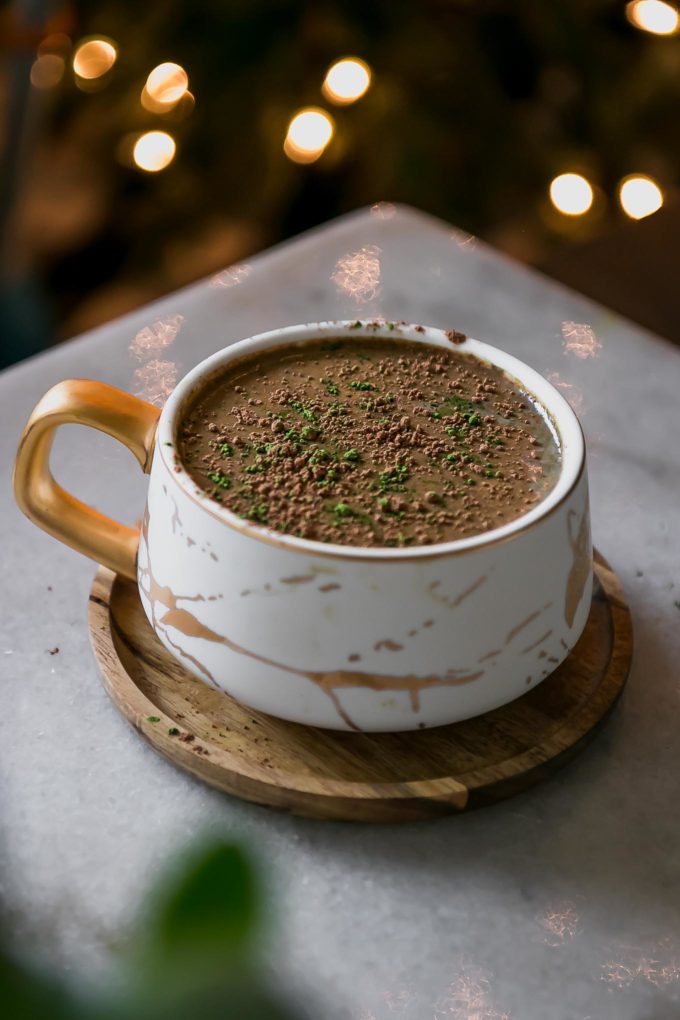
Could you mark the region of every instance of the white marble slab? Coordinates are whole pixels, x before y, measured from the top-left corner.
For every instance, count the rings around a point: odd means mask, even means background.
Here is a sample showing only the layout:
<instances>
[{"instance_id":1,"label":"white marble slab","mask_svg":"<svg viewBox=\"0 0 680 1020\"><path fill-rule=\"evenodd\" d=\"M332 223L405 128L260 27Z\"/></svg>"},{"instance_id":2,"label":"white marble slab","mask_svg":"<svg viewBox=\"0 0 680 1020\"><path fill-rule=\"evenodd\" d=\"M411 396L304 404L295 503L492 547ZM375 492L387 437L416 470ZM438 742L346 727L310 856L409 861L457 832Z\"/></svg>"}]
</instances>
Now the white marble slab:
<instances>
[{"instance_id":1,"label":"white marble slab","mask_svg":"<svg viewBox=\"0 0 680 1020\"><path fill-rule=\"evenodd\" d=\"M2 587L0 594L0 769L1 789L0 882L18 937L82 977L105 970L146 885L170 851L211 826L255 847L269 875L277 926L270 953L272 971L308 997L312 1017L384 1020L393 1016L463 1020L666 1020L680 1015L680 751L679 747L680 579L680 353L613 314L494 253L479 242L412 210L384 206L351 216L254 259L248 266L198 284L4 373L0 380ZM633 673L623 702L596 743L556 778L520 797L470 815L406 827L372 828L295 819L218 795L159 759L113 710L96 677L84 618L93 565L33 528L13 506L9 484L11 462L21 426L44 389L65 376L93 377L141 393L238 338L278 324L376 314L458 329L507 349L555 379L580 412L589 443L595 541L624 580L634 617L637 648ZM111 441L68 427L59 438L55 473L83 498L131 521L143 505L144 481L130 456ZM166 348L154 351L142 330L161 320Z\"/></svg>"}]
</instances>

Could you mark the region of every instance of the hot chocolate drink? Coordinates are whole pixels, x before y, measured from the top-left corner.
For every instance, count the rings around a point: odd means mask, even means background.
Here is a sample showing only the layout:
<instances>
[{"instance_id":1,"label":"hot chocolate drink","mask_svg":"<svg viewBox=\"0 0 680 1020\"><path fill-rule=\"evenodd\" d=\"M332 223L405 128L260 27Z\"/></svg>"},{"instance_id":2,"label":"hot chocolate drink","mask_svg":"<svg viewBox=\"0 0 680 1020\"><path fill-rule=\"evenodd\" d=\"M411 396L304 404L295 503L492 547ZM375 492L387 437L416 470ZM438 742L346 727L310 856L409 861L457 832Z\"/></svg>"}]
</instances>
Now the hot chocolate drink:
<instances>
[{"instance_id":1,"label":"hot chocolate drink","mask_svg":"<svg viewBox=\"0 0 680 1020\"><path fill-rule=\"evenodd\" d=\"M536 401L499 369L458 350L396 340L358 338L314 341L286 346L241 359L204 386L188 405L177 440L180 459L198 486L239 517L284 533L323 542L360 546L411 547L457 540L494 529L524 514L551 490L561 471L559 440L550 419Z\"/></svg>"}]
</instances>

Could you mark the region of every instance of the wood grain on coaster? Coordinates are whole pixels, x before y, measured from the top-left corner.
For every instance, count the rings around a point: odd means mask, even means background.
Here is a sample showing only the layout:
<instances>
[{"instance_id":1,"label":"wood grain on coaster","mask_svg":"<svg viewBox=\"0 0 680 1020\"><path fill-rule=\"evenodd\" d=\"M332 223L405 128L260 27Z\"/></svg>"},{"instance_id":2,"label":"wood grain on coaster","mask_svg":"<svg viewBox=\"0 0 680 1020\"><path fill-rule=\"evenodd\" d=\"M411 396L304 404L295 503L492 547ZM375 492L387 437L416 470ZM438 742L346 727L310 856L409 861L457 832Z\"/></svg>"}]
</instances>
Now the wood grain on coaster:
<instances>
[{"instance_id":1,"label":"wood grain on coaster","mask_svg":"<svg viewBox=\"0 0 680 1020\"><path fill-rule=\"evenodd\" d=\"M163 756L214 787L240 798L310 817L375 822L410 821L453 813L497 801L527 788L551 774L586 744L612 709L625 685L632 655L632 626L619 580L607 563L596 553L593 603L584 633L569 657L551 676L514 702L474 719L433 729L391 734L362 734L323 730L281 720L251 710L193 677L163 647L146 619L135 584L101 567L94 578L89 605L89 627L93 649L107 692L120 711Z\"/></svg>"}]
</instances>

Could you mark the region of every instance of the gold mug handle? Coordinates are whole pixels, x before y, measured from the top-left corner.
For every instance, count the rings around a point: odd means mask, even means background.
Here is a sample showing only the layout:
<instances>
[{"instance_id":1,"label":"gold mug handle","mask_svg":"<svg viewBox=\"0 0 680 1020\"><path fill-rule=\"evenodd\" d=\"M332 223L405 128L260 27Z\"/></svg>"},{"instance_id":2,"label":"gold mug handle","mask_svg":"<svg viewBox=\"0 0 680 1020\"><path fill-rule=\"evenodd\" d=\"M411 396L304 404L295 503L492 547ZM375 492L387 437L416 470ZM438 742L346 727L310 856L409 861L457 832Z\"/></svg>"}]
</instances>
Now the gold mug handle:
<instances>
[{"instance_id":1,"label":"gold mug handle","mask_svg":"<svg viewBox=\"0 0 680 1020\"><path fill-rule=\"evenodd\" d=\"M36 405L22 434L15 461L13 482L16 501L26 516L48 533L100 563L129 578L136 579L136 560L139 532L107 517L78 500L59 485L51 473L49 458L55 431L62 424L73 423L91 426L117 439L132 451L145 473L150 470L155 434L160 411L152 405L104 383L85 380L67 380L52 387Z\"/></svg>"}]
</instances>

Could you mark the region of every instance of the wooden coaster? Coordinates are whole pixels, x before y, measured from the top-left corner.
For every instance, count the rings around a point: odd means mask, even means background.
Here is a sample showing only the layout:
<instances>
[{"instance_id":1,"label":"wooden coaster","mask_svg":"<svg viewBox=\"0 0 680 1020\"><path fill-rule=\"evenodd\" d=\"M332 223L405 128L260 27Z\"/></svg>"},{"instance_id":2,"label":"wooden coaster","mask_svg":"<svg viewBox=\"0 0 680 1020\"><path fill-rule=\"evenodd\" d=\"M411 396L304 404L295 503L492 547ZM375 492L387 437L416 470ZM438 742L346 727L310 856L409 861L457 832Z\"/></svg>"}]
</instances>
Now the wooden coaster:
<instances>
[{"instance_id":1,"label":"wooden coaster","mask_svg":"<svg viewBox=\"0 0 680 1020\"><path fill-rule=\"evenodd\" d=\"M596 581L592 608L584 633L569 657L548 679L514 702L477 718L439 728L394 734L358 734L318 729L287 722L252 711L193 677L167 653L147 622L134 584L100 567L90 593L89 626L92 645L107 693L129 722L165 757L213 786L241 798L311 817L379 822L407 821L439 816L490 803L523 790L552 773L585 745L611 710L625 685L632 654L632 625L619 580L605 561L595 554Z\"/></svg>"}]
</instances>

